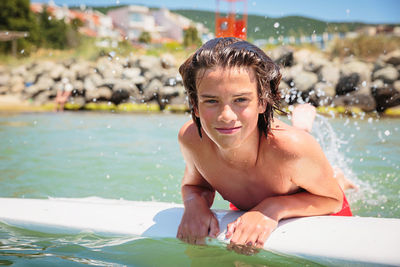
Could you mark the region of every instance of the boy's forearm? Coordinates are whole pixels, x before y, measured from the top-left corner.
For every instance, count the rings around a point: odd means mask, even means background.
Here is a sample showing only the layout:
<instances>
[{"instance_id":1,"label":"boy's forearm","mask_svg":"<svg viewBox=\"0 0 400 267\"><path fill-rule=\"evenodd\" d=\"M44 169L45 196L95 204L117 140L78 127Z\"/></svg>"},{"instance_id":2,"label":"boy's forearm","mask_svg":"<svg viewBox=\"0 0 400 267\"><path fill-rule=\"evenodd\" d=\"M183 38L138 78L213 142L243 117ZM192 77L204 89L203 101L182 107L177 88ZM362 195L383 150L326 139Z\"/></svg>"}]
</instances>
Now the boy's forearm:
<instances>
[{"instance_id":1,"label":"boy's forearm","mask_svg":"<svg viewBox=\"0 0 400 267\"><path fill-rule=\"evenodd\" d=\"M312 194L308 192L302 192L291 195L272 197L267 198L251 210L257 210L261 212L265 215L279 222L282 219L295 217L310 216L325 215L337 212L340 210L342 204L342 200L338 200L334 198L325 197Z\"/></svg>"},{"instance_id":2,"label":"boy's forearm","mask_svg":"<svg viewBox=\"0 0 400 267\"><path fill-rule=\"evenodd\" d=\"M185 207L188 205L198 201L203 202L209 207L211 207L213 203L215 195L215 191L209 189L204 187L191 185L183 185L181 189L183 202Z\"/></svg>"}]
</instances>

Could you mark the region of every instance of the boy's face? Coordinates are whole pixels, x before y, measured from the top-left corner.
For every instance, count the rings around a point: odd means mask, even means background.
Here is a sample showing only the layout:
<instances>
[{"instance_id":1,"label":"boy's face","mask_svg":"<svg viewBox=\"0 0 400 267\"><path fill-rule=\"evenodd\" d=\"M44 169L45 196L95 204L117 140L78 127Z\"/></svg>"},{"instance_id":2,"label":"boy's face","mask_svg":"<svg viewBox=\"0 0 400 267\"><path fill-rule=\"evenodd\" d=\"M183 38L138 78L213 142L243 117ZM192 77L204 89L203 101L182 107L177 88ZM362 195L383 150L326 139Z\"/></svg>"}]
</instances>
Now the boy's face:
<instances>
[{"instance_id":1,"label":"boy's face","mask_svg":"<svg viewBox=\"0 0 400 267\"><path fill-rule=\"evenodd\" d=\"M199 71L198 76L197 85L198 105L195 111L195 115L200 118L201 124L204 131L219 147L226 149L238 147L252 134L258 134L257 128L258 114L265 111L265 105L261 104L258 98L257 89L257 81L252 69L248 68L232 68L224 69L220 67L203 71Z\"/></svg>"}]
</instances>

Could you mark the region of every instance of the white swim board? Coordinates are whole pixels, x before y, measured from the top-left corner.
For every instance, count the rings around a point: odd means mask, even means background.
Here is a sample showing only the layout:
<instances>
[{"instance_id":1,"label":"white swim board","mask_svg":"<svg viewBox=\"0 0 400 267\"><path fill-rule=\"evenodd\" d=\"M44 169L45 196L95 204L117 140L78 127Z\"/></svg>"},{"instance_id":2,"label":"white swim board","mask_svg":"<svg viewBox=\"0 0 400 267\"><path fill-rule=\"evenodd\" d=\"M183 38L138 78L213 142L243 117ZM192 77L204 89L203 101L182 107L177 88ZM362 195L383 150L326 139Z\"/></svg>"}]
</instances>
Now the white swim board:
<instances>
[{"instance_id":1,"label":"white swim board","mask_svg":"<svg viewBox=\"0 0 400 267\"><path fill-rule=\"evenodd\" d=\"M183 212L183 206L179 204L155 202L143 202L120 200L111 200L96 198L70 199L34 199L0 198L0 221L6 224L31 230L49 233L66 233L70 234L88 231L103 235L130 235L162 238L175 237ZM318 216L284 220L280 222L278 228L271 234L263 249L285 254L310 258L322 263L327 263L330 259L374 264L395 265L400 266L400 219L359 217ZM227 225L243 213L224 210L214 210L219 221L221 233L217 238L224 242L229 242L224 235Z\"/></svg>"}]
</instances>

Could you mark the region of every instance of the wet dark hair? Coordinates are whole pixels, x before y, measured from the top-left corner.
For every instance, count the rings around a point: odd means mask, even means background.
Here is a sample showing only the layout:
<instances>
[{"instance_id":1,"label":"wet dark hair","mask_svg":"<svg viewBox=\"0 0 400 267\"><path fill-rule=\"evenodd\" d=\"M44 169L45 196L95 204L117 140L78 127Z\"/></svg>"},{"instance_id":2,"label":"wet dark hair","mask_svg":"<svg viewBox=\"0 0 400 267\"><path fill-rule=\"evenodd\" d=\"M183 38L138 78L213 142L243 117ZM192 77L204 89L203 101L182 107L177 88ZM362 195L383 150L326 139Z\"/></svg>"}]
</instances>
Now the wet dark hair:
<instances>
[{"instance_id":1,"label":"wet dark hair","mask_svg":"<svg viewBox=\"0 0 400 267\"><path fill-rule=\"evenodd\" d=\"M193 121L196 123L200 137L202 138L200 118L195 116L195 111L198 107L198 98L196 86L197 76L201 70L206 70L217 67L228 68L243 67L253 69L257 82L258 99L262 103L266 103L266 110L258 115L258 130L267 137L270 132L274 111L279 110L279 106L280 96L278 88L281 78L281 74L279 68L261 49L254 45L241 39L232 37L225 38L216 38L207 42L192 55L180 66L179 71L182 77L184 86L188 95Z\"/></svg>"}]
</instances>

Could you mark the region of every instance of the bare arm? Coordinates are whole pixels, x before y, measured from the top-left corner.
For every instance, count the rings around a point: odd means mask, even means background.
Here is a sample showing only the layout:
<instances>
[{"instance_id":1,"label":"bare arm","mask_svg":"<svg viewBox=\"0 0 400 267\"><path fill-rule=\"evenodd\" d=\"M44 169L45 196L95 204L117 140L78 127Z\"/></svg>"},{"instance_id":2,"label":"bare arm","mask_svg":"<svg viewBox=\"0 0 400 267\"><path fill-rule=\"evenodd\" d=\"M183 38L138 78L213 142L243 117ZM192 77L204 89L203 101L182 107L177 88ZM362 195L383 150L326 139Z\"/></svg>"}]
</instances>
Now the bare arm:
<instances>
[{"instance_id":1,"label":"bare arm","mask_svg":"<svg viewBox=\"0 0 400 267\"><path fill-rule=\"evenodd\" d=\"M323 153L317 142L310 136L305 134L289 146L296 146L296 151L301 153L293 155L291 160L286 164L292 182L305 191L289 195L276 196L266 198L251 210L243 215L237 220L228 226L227 237L232 237L231 242L241 244L247 244L262 247L265 241L281 219L294 217L320 215L330 214L339 211L341 207L343 199L343 194L337 182L333 177L333 170Z\"/></svg>"},{"instance_id":2,"label":"bare arm","mask_svg":"<svg viewBox=\"0 0 400 267\"><path fill-rule=\"evenodd\" d=\"M181 192L185 210L178 230L177 237L182 240L189 243L202 244L206 236L216 237L219 232L219 228L218 221L210 208L214 200L215 195L215 191L212 187L200 174L195 165L193 157L194 149L191 136L190 129L187 129L188 124L185 124L182 128L179 134L179 141L182 153L186 163L186 166L182 183Z\"/></svg>"}]
</instances>

